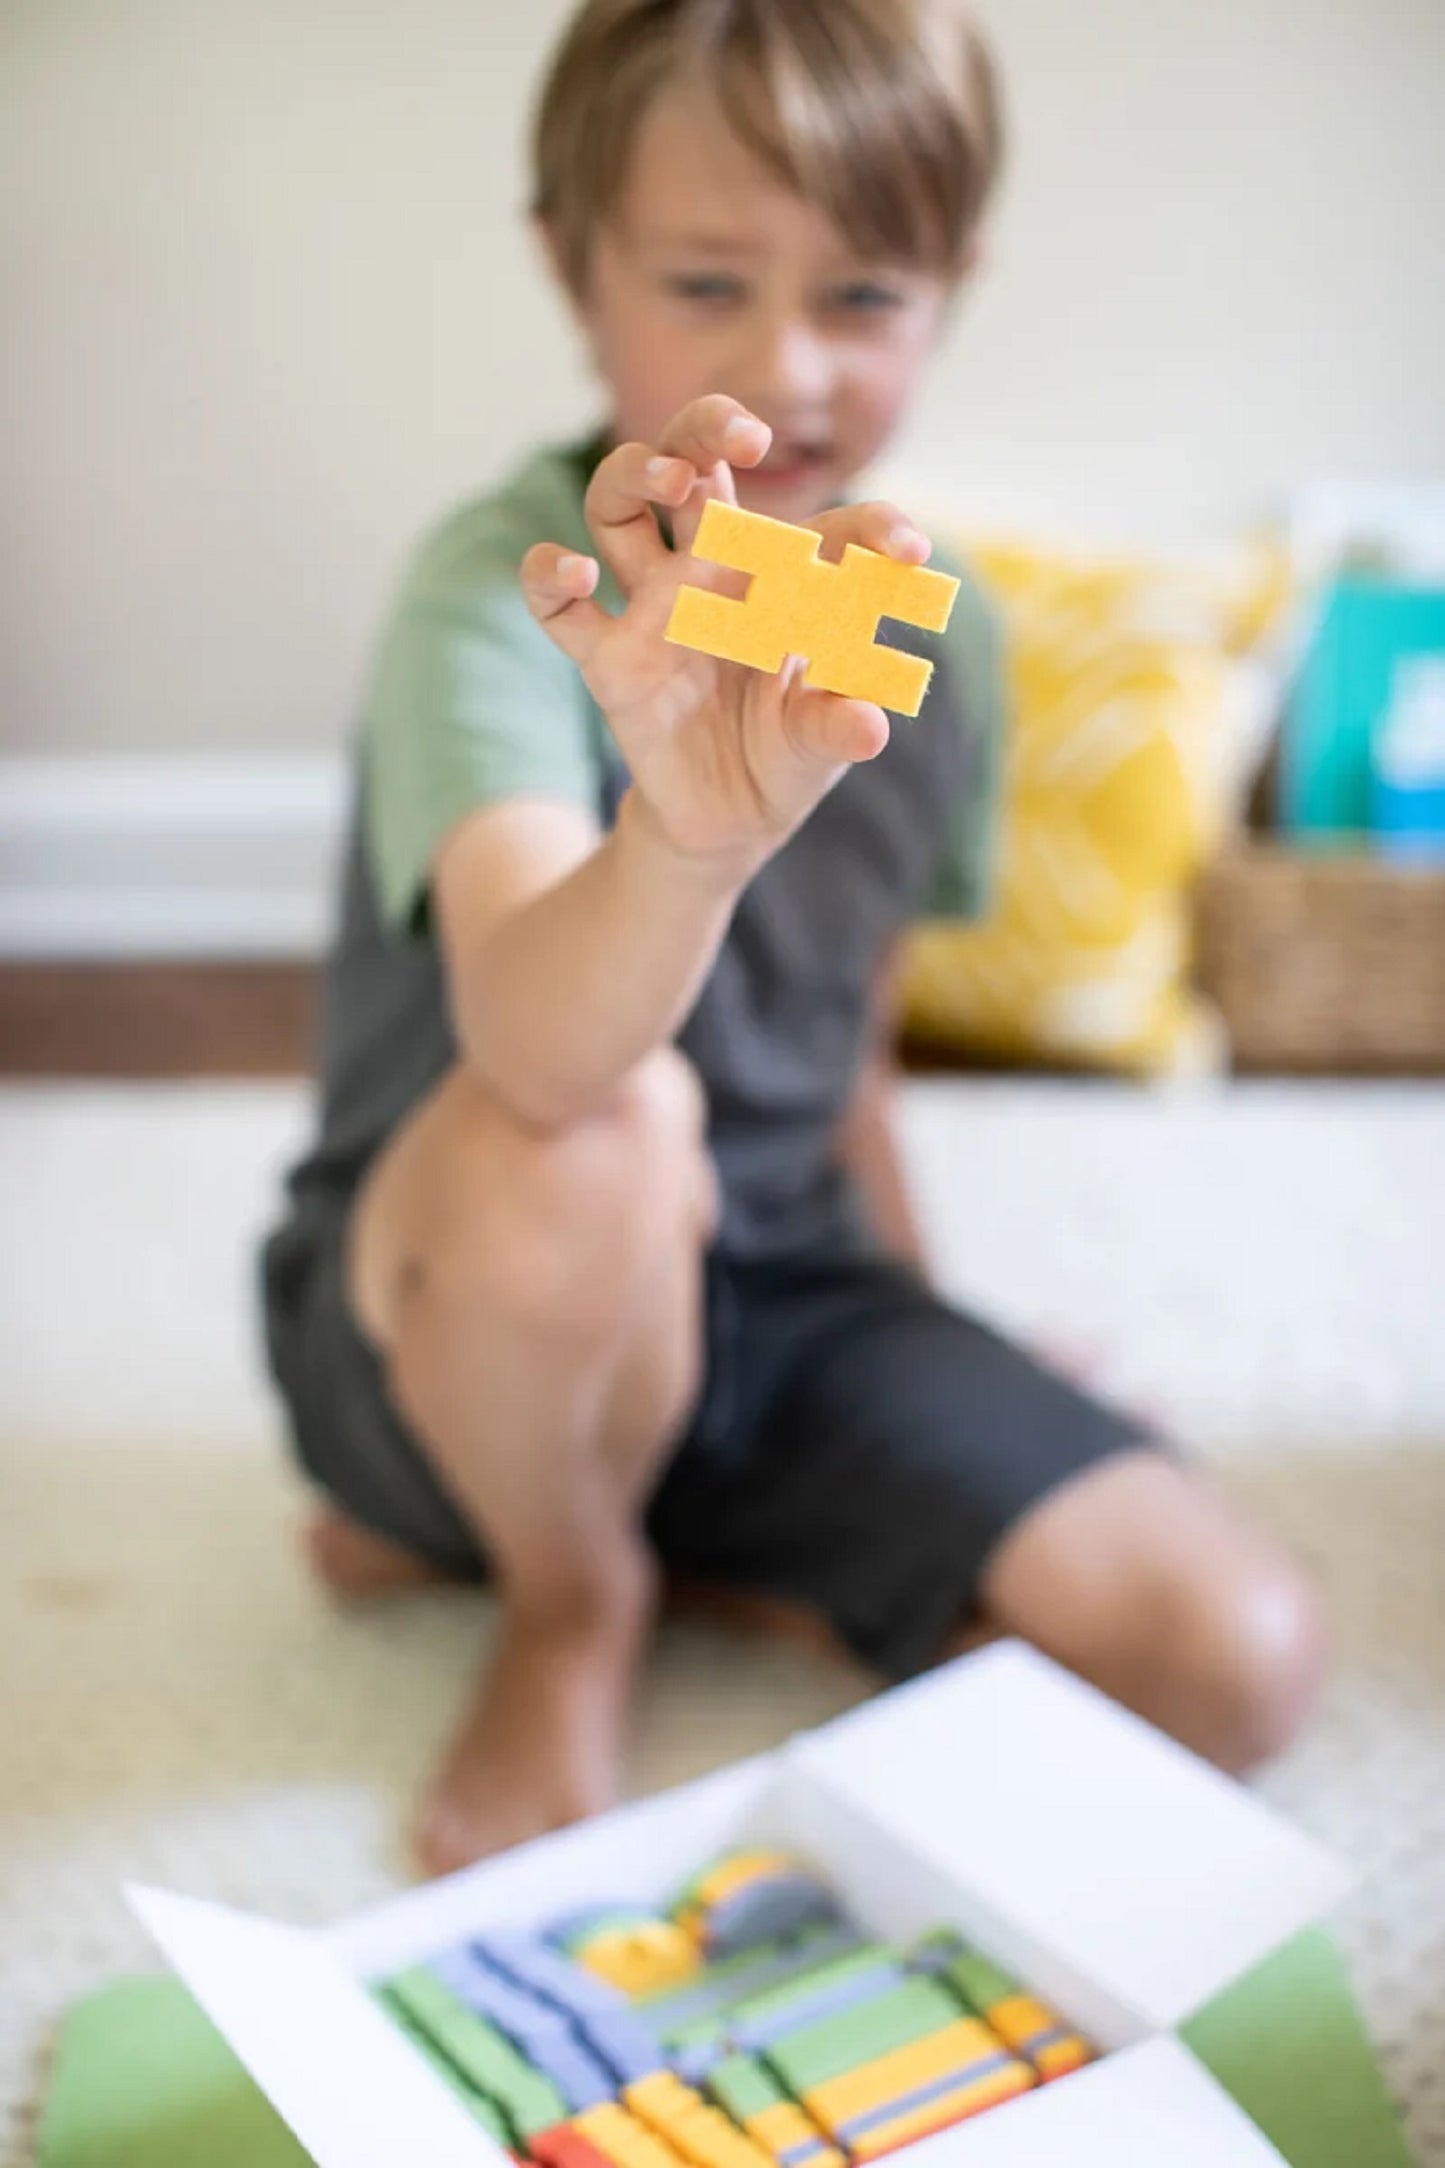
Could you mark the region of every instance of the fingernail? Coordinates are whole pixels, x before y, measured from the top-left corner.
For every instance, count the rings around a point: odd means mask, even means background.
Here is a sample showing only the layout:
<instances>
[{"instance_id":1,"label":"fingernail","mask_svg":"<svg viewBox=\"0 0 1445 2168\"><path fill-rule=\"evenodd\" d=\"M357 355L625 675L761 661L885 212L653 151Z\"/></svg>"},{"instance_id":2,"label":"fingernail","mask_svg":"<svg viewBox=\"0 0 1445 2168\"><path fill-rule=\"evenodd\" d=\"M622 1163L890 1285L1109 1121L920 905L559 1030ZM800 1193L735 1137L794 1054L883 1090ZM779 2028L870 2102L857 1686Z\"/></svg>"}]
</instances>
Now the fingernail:
<instances>
[{"instance_id":1,"label":"fingernail","mask_svg":"<svg viewBox=\"0 0 1445 2168\"><path fill-rule=\"evenodd\" d=\"M665 485L673 478L677 462L670 458L659 456L650 459L647 463L645 471L646 479L652 484Z\"/></svg>"},{"instance_id":2,"label":"fingernail","mask_svg":"<svg viewBox=\"0 0 1445 2168\"><path fill-rule=\"evenodd\" d=\"M739 447L747 440L752 439L760 425L751 417L735 415L727 423L724 433L724 444L730 447Z\"/></svg>"},{"instance_id":3,"label":"fingernail","mask_svg":"<svg viewBox=\"0 0 1445 2168\"><path fill-rule=\"evenodd\" d=\"M886 548L892 550L909 549L917 545L921 538L919 530L910 522L900 521L890 528L886 542Z\"/></svg>"},{"instance_id":4,"label":"fingernail","mask_svg":"<svg viewBox=\"0 0 1445 2168\"><path fill-rule=\"evenodd\" d=\"M569 581L577 576L579 572L588 568L591 561L581 555L573 554L565 554L558 559L556 568L557 576L564 581Z\"/></svg>"}]
</instances>

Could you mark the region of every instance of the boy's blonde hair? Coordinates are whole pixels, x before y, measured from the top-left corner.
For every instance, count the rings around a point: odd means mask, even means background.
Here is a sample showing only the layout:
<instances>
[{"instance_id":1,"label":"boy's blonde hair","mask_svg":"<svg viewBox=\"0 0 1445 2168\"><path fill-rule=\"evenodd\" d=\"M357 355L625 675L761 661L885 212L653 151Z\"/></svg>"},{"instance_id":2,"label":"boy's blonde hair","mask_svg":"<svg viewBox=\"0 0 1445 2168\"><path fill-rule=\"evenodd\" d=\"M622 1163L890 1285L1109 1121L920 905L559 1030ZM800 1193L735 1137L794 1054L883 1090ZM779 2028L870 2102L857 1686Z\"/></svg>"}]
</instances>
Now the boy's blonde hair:
<instances>
[{"instance_id":1,"label":"boy's blonde hair","mask_svg":"<svg viewBox=\"0 0 1445 2168\"><path fill-rule=\"evenodd\" d=\"M959 0L584 0L556 54L536 113L533 211L550 231L565 277L576 292L584 290L595 229L615 210L641 120L661 88L679 79L704 83L713 91L734 134L780 181L826 212L862 256L952 272L960 270L1001 168L1003 128L997 77L987 46Z\"/></svg>"}]
</instances>

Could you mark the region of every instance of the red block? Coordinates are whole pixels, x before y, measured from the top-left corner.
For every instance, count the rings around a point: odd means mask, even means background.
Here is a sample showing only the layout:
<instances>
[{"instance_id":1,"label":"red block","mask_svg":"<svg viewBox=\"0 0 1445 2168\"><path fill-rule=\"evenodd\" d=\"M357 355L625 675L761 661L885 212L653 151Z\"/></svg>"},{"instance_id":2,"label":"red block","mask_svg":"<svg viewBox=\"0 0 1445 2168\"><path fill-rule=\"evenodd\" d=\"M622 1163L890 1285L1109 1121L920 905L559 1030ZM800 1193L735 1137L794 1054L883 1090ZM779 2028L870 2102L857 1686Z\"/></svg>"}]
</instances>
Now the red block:
<instances>
[{"instance_id":1,"label":"red block","mask_svg":"<svg viewBox=\"0 0 1445 2168\"><path fill-rule=\"evenodd\" d=\"M531 2137L529 2143L533 2159L544 2168L613 2168L612 2161L570 2124L564 2123Z\"/></svg>"}]
</instances>

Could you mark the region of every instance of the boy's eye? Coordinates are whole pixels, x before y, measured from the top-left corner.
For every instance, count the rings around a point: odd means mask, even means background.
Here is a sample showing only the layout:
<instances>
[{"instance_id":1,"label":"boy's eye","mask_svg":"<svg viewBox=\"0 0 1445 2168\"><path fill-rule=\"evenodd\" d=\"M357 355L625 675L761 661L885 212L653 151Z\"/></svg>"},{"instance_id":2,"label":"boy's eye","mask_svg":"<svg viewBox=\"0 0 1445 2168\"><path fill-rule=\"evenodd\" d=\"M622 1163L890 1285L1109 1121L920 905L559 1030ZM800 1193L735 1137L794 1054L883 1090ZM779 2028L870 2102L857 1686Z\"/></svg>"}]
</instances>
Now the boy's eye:
<instances>
[{"instance_id":1,"label":"boy's eye","mask_svg":"<svg viewBox=\"0 0 1445 2168\"><path fill-rule=\"evenodd\" d=\"M670 290L678 297L689 301L708 302L730 301L738 298L742 292L741 282L733 277L718 273L677 274L668 280Z\"/></svg>"},{"instance_id":2,"label":"boy's eye","mask_svg":"<svg viewBox=\"0 0 1445 2168\"><path fill-rule=\"evenodd\" d=\"M902 306L904 297L897 289L884 286L872 281L855 281L835 289L831 298L835 306L857 313L882 313Z\"/></svg>"}]
</instances>

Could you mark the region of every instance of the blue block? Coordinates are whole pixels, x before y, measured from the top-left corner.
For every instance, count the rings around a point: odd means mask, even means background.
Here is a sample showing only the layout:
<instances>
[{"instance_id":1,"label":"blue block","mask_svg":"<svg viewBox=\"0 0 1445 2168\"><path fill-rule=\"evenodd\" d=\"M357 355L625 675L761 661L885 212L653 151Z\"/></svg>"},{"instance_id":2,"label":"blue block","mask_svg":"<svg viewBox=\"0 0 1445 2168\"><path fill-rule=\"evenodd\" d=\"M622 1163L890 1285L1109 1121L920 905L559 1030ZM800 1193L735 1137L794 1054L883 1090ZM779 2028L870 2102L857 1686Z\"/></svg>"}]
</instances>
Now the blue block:
<instances>
[{"instance_id":1,"label":"blue block","mask_svg":"<svg viewBox=\"0 0 1445 2168\"><path fill-rule=\"evenodd\" d=\"M635 2083L668 2067L667 2059L655 2036L625 2011L616 2015L589 2017L579 2021L581 2031L588 2046L612 2074L619 2087Z\"/></svg>"},{"instance_id":2,"label":"blue block","mask_svg":"<svg viewBox=\"0 0 1445 2168\"><path fill-rule=\"evenodd\" d=\"M493 1970L473 1949L461 1948L445 1953L431 1962L432 1973L467 2008L490 2021L562 2093L571 2114L612 2100L616 2087L609 2071L586 2047L565 2014Z\"/></svg>"},{"instance_id":3,"label":"blue block","mask_svg":"<svg viewBox=\"0 0 1445 2168\"><path fill-rule=\"evenodd\" d=\"M513 2042L531 2052L534 2044L567 2036L569 2028L565 2016L492 1970L467 1947L445 1952L431 1961L431 1972L466 2007L491 2022Z\"/></svg>"},{"instance_id":4,"label":"blue block","mask_svg":"<svg viewBox=\"0 0 1445 2168\"><path fill-rule=\"evenodd\" d=\"M757 1993L821 1966L860 1947L862 1937L850 1927L841 1925L802 1936L798 1941L759 1953L756 1959L736 1958L714 1972L705 1970L696 1980L641 2002L640 2011L664 2038L698 2021L723 2012Z\"/></svg>"},{"instance_id":5,"label":"blue block","mask_svg":"<svg viewBox=\"0 0 1445 2168\"><path fill-rule=\"evenodd\" d=\"M840 1925L840 1911L830 1891L810 1877L791 1873L745 1886L709 1909L703 1930L709 1952L720 1957L761 1945L770 1945L811 1928Z\"/></svg>"},{"instance_id":6,"label":"blue block","mask_svg":"<svg viewBox=\"0 0 1445 2168\"><path fill-rule=\"evenodd\" d=\"M554 2006L577 2018L589 2013L607 2017L628 2010L627 1998L608 1982L595 1975L537 1937L518 1931L497 1931L475 1939L471 1948L488 1964Z\"/></svg>"},{"instance_id":7,"label":"blue block","mask_svg":"<svg viewBox=\"0 0 1445 2168\"><path fill-rule=\"evenodd\" d=\"M540 2071L551 2080L565 2099L569 2113L574 2115L614 2100L617 2088L611 2073L594 2057L579 2039L565 2037L549 2040L531 2050L532 2059Z\"/></svg>"},{"instance_id":8,"label":"blue block","mask_svg":"<svg viewBox=\"0 0 1445 2168\"><path fill-rule=\"evenodd\" d=\"M905 1981L904 1971L896 1961L881 1958L878 1964L843 1981L821 1985L814 1994L800 1994L784 2007L749 2018L724 2021L727 2036L737 2049L755 2054L799 2029L838 2015Z\"/></svg>"},{"instance_id":9,"label":"blue block","mask_svg":"<svg viewBox=\"0 0 1445 2168\"><path fill-rule=\"evenodd\" d=\"M695 2087L700 2087L713 2067L730 2052L727 2042L721 2036L680 2048L667 2050L667 2064L679 2078Z\"/></svg>"}]
</instances>

